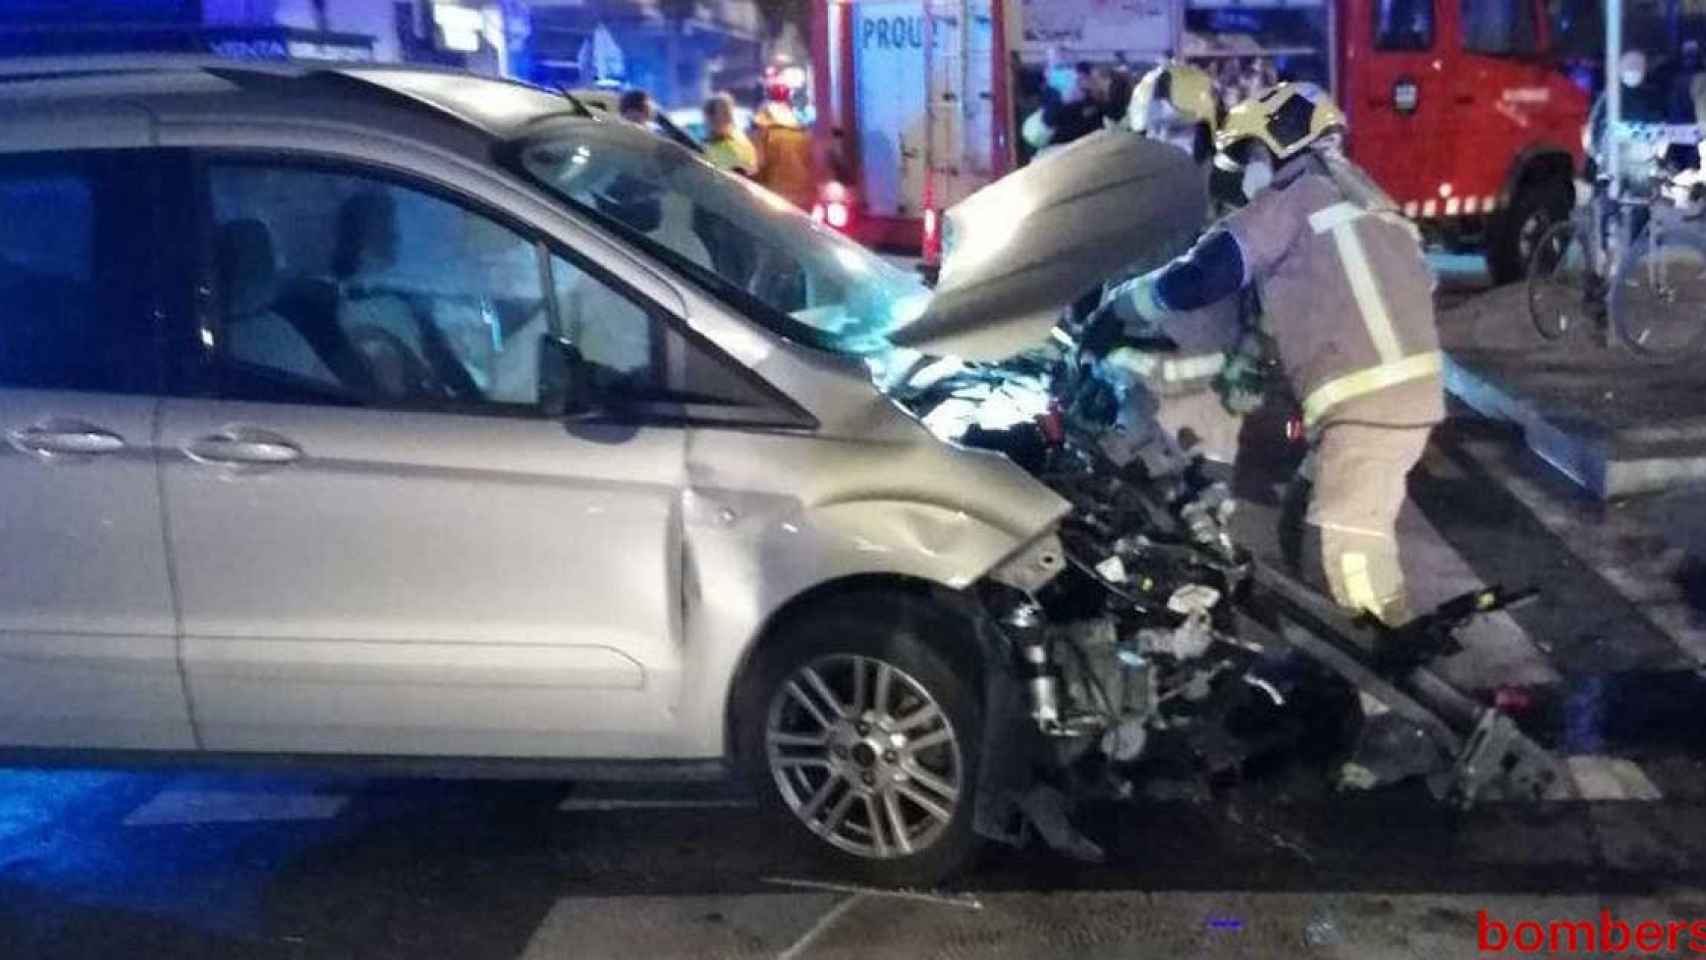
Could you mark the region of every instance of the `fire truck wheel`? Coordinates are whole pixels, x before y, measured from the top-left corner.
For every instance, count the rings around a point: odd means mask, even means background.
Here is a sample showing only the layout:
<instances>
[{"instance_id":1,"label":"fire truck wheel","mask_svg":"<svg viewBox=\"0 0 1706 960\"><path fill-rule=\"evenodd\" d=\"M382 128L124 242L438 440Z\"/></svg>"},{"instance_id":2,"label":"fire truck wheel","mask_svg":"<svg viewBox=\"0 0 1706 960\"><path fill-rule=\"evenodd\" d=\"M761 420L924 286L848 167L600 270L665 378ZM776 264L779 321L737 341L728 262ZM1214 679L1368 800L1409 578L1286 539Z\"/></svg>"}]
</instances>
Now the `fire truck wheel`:
<instances>
[{"instance_id":1,"label":"fire truck wheel","mask_svg":"<svg viewBox=\"0 0 1706 960\"><path fill-rule=\"evenodd\" d=\"M1515 194L1509 207L1490 224L1486 254L1490 273L1495 284L1501 285L1515 282L1523 278L1535 244L1552 224L1568 218L1573 202L1573 183L1553 176L1526 179Z\"/></svg>"}]
</instances>

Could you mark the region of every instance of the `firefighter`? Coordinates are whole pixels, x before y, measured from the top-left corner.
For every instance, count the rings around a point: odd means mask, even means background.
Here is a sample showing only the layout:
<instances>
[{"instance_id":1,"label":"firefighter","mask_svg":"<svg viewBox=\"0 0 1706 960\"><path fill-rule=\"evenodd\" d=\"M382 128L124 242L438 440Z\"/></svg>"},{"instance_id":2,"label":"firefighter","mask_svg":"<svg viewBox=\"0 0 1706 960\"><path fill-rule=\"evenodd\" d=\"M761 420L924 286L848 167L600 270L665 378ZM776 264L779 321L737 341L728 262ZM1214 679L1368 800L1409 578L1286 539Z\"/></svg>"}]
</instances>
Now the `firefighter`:
<instances>
[{"instance_id":1,"label":"firefighter","mask_svg":"<svg viewBox=\"0 0 1706 960\"><path fill-rule=\"evenodd\" d=\"M1254 407L1247 395L1213 391L1212 386L1226 371L1229 352L1217 337L1206 338L1175 337L1178 343L1189 348L1164 354L1123 345L1106 356L1103 369L1123 368L1128 397L1135 397L1139 385L1151 395L1135 402L1148 407L1169 440L1187 432L1195 441L1180 448L1177 453L1203 453L1210 458L1229 462L1235 453L1241 417ZM1125 116L1126 125L1141 136L1169 144L1187 154L1203 168L1205 186L1219 117L1218 102L1211 78L1203 70L1184 64L1168 64L1151 69L1139 80L1131 94ZM1236 350L1230 352L1235 361L1241 354Z\"/></svg>"},{"instance_id":2,"label":"firefighter","mask_svg":"<svg viewBox=\"0 0 1706 960\"><path fill-rule=\"evenodd\" d=\"M1143 136L1172 144L1192 156L1197 163L1207 165L1214 151L1214 135L1218 125L1219 106L1212 78L1205 72L1193 66L1175 63L1156 67L1143 76L1132 91L1125 118L1130 129Z\"/></svg>"},{"instance_id":3,"label":"firefighter","mask_svg":"<svg viewBox=\"0 0 1706 960\"><path fill-rule=\"evenodd\" d=\"M1431 430L1444 416L1442 365L1433 310L1432 279L1414 227L1397 213L1391 200L1341 154L1346 117L1322 92L1310 85L1281 84L1231 110L1216 138L1216 164L1237 171L1245 205L1220 221L1182 258L1122 285L1093 318L1099 328L1117 324L1133 335L1152 335L1173 316L1218 301L1254 283L1262 299L1266 332L1301 403L1317 470L1306 531L1320 538L1319 554L1329 590L1340 605L1397 627L1411 619L1398 558L1394 524L1405 495L1405 477L1422 455Z\"/></svg>"}]
</instances>

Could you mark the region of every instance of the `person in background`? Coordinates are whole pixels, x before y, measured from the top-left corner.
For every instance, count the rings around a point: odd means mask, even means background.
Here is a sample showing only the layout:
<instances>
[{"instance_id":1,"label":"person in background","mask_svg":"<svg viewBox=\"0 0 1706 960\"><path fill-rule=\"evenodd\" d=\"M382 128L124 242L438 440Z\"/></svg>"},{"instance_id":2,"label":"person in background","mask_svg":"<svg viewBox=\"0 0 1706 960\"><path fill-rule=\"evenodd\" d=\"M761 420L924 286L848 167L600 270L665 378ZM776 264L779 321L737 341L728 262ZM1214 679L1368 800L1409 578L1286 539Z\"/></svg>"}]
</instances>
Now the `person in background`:
<instances>
[{"instance_id":1,"label":"person in background","mask_svg":"<svg viewBox=\"0 0 1706 960\"><path fill-rule=\"evenodd\" d=\"M1038 149L1024 133L1027 121L1043 108L1046 83L1041 70L1023 63L1016 51L1011 54L1011 75L1014 93L1013 98L1013 130L1018 134L1015 144L1018 166L1025 166Z\"/></svg>"},{"instance_id":2,"label":"person in background","mask_svg":"<svg viewBox=\"0 0 1706 960\"><path fill-rule=\"evenodd\" d=\"M1102 128L1103 111L1096 95L1097 82L1094 68L1087 62L1080 62L1076 68L1076 74L1070 93L1051 113L1045 110L1044 122L1052 133L1048 141L1049 146L1065 145Z\"/></svg>"},{"instance_id":3,"label":"person in background","mask_svg":"<svg viewBox=\"0 0 1706 960\"><path fill-rule=\"evenodd\" d=\"M1098 65L1093 72L1093 94L1102 112L1103 127L1114 128L1124 124L1133 90L1131 74L1120 65Z\"/></svg>"},{"instance_id":4,"label":"person in background","mask_svg":"<svg viewBox=\"0 0 1706 960\"><path fill-rule=\"evenodd\" d=\"M1690 39L1682 44L1680 54L1672 81L1671 103L1668 114L1679 122L1688 122L1706 127L1706 57L1703 57L1701 45L1698 40Z\"/></svg>"},{"instance_id":5,"label":"person in background","mask_svg":"<svg viewBox=\"0 0 1706 960\"><path fill-rule=\"evenodd\" d=\"M756 148L743 132L736 126L733 100L728 94L717 94L708 99L702 107L707 131L704 157L716 167L750 177L757 173L759 166Z\"/></svg>"},{"instance_id":6,"label":"person in background","mask_svg":"<svg viewBox=\"0 0 1706 960\"><path fill-rule=\"evenodd\" d=\"M812 159L813 141L791 104L792 90L784 83L772 82L766 85L766 101L754 118L755 143L759 165L755 180L803 210L810 210L817 197Z\"/></svg>"},{"instance_id":7,"label":"person in background","mask_svg":"<svg viewBox=\"0 0 1706 960\"><path fill-rule=\"evenodd\" d=\"M1667 117L1667 96L1670 92L1654 79L1647 54L1637 48L1624 51L1619 60L1617 79L1623 86L1621 109L1623 123L1663 123ZM1606 169L1609 160L1607 148L1616 144L1623 160L1624 189L1637 191L1644 189L1646 173L1650 170L1651 152L1649 146L1629 143L1626 129L1607 139L1608 106L1606 94L1602 92L1595 100L1590 110L1584 138L1589 158L1598 170Z\"/></svg>"},{"instance_id":8,"label":"person in background","mask_svg":"<svg viewBox=\"0 0 1706 960\"><path fill-rule=\"evenodd\" d=\"M619 114L624 119L643 126L651 124L656 114L655 106L648 92L638 88L625 91L619 101Z\"/></svg>"},{"instance_id":9,"label":"person in background","mask_svg":"<svg viewBox=\"0 0 1706 960\"><path fill-rule=\"evenodd\" d=\"M1026 164L1054 144L1055 132L1050 125L1051 118L1056 118L1064 103L1060 92L1047 81L1044 71L1031 67L1024 76L1035 81L1034 95L1028 98L1021 95L1030 105L1023 117L1020 127L1020 164Z\"/></svg>"}]
</instances>

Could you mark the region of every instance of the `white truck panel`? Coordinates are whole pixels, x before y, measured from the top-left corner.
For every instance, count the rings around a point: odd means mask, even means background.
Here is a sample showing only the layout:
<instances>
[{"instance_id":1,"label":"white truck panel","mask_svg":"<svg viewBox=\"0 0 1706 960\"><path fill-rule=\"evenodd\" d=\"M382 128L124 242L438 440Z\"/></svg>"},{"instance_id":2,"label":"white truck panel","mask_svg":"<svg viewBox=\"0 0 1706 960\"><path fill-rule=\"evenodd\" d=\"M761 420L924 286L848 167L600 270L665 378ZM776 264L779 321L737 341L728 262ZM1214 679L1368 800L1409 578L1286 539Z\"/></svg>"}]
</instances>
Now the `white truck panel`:
<instances>
[{"instance_id":1,"label":"white truck panel","mask_svg":"<svg viewBox=\"0 0 1706 960\"><path fill-rule=\"evenodd\" d=\"M861 0L853 9L856 132L861 180L859 188L869 214L881 217L921 216L925 170L924 156L927 138L926 51L927 33L922 0Z\"/></svg>"}]
</instances>

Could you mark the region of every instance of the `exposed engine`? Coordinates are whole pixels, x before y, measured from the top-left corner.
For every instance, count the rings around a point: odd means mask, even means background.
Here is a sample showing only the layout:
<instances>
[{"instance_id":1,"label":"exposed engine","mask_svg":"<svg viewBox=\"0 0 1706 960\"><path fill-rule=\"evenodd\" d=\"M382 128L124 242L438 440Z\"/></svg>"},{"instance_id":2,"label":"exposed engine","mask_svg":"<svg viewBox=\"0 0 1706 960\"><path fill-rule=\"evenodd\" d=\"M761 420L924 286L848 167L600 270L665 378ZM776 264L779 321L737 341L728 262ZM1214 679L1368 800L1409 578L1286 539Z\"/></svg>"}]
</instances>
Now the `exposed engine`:
<instances>
[{"instance_id":1,"label":"exposed engine","mask_svg":"<svg viewBox=\"0 0 1706 960\"><path fill-rule=\"evenodd\" d=\"M1066 569L1038 590L988 583L982 596L986 611L1021 655L1033 720L1050 738L1062 763L1117 767L1138 762L1171 740L1164 752L1189 757L1201 772L1223 771L1276 744L1285 726L1271 722L1290 696L1287 671L1263 644L1239 636L1235 601L1248 587L1252 563L1227 533L1234 502L1226 486L1208 476L1203 464L1180 451L1154 422L1130 423L1131 399L1075 362L1064 344L992 367L945 361L913 367L899 396L930 429L951 442L1002 452L1045 482L1074 506L1057 531Z\"/></svg>"},{"instance_id":2,"label":"exposed engine","mask_svg":"<svg viewBox=\"0 0 1706 960\"><path fill-rule=\"evenodd\" d=\"M1532 599L1535 592L1490 588L1463 595L1397 630L1351 619L1311 590L1254 561L1228 533L1235 502L1228 489L1162 431L1142 396L1080 364L1069 338L995 366L920 359L885 372L889 391L944 440L1003 453L1050 486L1073 506L1048 548L1058 573L1032 582L985 582L980 597L987 618L1013 648L1024 679L1030 718L1054 751L1057 768L1123 793L1149 764L1172 765L1199 779L1242 770L1249 761L1276 754L1313 761L1339 788L1366 789L1424 776L1435 795L1464 807L1488 798L1540 799L1569 789L1560 761L1526 737L1511 718L1458 692L1429 670L1427 661L1457 649L1454 632L1471 618Z\"/></svg>"}]
</instances>

